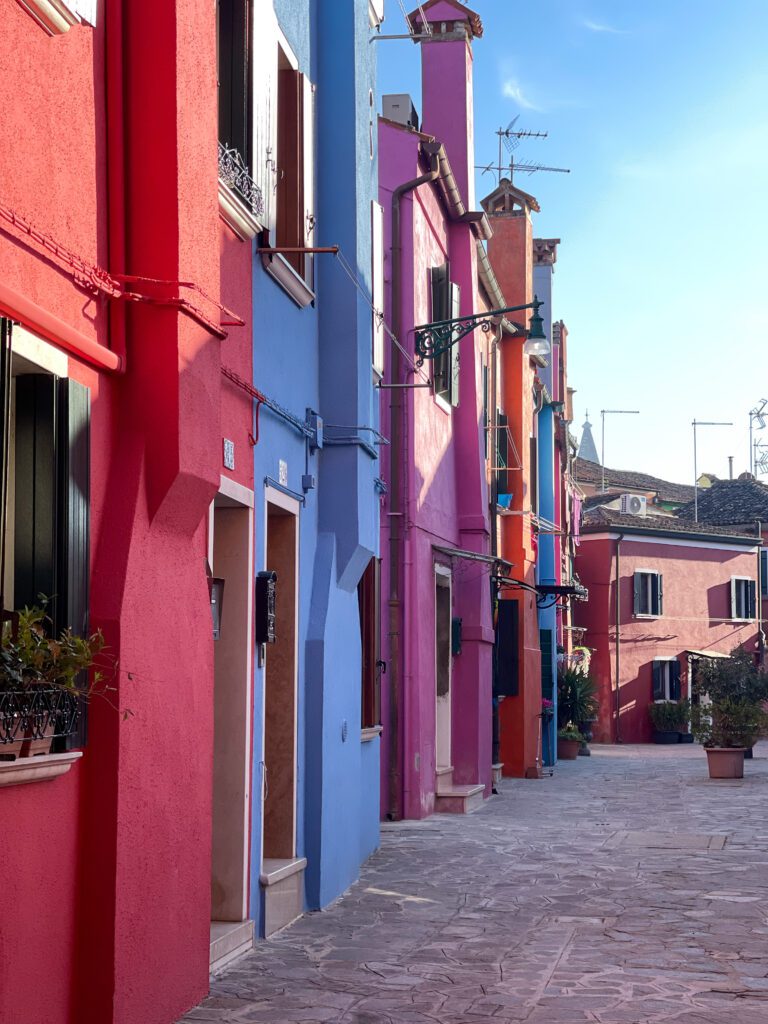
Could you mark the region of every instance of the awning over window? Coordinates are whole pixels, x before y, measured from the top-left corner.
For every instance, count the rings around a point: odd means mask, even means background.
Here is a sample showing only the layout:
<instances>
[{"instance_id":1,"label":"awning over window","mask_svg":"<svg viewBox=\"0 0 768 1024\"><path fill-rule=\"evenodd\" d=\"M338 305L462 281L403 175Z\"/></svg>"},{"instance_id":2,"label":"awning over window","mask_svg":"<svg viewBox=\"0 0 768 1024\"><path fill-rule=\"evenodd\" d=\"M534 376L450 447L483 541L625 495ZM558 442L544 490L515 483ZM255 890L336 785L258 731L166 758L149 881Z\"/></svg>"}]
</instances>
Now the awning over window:
<instances>
[{"instance_id":1,"label":"awning over window","mask_svg":"<svg viewBox=\"0 0 768 1024\"><path fill-rule=\"evenodd\" d=\"M731 655L715 651L704 651L687 649L684 653L691 655L695 657L717 659L725 659L730 657Z\"/></svg>"},{"instance_id":2,"label":"awning over window","mask_svg":"<svg viewBox=\"0 0 768 1024\"><path fill-rule=\"evenodd\" d=\"M469 550L437 545L433 545L433 550L448 556L470 560L483 562L495 565L497 564L512 568L513 564L497 556L489 555Z\"/></svg>"}]
</instances>

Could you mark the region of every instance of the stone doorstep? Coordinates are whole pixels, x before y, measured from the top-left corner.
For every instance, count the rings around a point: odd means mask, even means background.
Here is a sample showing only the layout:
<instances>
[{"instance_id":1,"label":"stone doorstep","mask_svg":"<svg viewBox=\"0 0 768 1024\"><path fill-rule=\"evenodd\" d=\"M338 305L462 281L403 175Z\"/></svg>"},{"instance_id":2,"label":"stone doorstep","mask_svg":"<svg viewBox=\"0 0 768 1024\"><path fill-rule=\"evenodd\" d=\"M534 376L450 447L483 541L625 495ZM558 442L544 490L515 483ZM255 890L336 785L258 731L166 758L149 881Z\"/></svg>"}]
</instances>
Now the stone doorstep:
<instances>
[{"instance_id":1,"label":"stone doorstep","mask_svg":"<svg viewBox=\"0 0 768 1024\"><path fill-rule=\"evenodd\" d=\"M260 880L264 896L264 935L268 937L291 923L304 913L304 873L307 863L306 858L275 859L264 858Z\"/></svg>"},{"instance_id":2,"label":"stone doorstep","mask_svg":"<svg viewBox=\"0 0 768 1024\"><path fill-rule=\"evenodd\" d=\"M436 781L435 792L439 795L450 792L454 788L453 783L453 766L438 766L435 770Z\"/></svg>"},{"instance_id":3,"label":"stone doorstep","mask_svg":"<svg viewBox=\"0 0 768 1024\"><path fill-rule=\"evenodd\" d=\"M212 921L210 928L210 945L209 966L211 971L218 971L227 964L253 947L254 924L251 919L239 922L219 921Z\"/></svg>"},{"instance_id":4,"label":"stone doorstep","mask_svg":"<svg viewBox=\"0 0 768 1024\"><path fill-rule=\"evenodd\" d=\"M435 812L461 814L468 813L483 805L484 797L484 787L481 783L476 785L452 785L450 789L435 795Z\"/></svg>"}]
</instances>

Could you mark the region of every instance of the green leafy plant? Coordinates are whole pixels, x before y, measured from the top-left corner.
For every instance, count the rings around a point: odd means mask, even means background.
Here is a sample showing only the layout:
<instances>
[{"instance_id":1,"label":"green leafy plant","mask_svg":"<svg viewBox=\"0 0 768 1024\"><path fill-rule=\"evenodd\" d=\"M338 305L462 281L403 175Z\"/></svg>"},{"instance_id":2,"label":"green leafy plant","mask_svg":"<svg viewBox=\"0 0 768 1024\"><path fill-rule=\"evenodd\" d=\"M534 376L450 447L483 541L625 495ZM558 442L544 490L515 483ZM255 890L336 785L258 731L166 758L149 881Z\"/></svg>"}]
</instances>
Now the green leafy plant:
<instances>
[{"instance_id":1,"label":"green leafy plant","mask_svg":"<svg viewBox=\"0 0 768 1024\"><path fill-rule=\"evenodd\" d=\"M700 662L693 686L694 698L691 717L694 737L706 747L751 747L768 726L768 719L764 707L768 697L768 673L757 667L751 654L742 648L736 648L728 659L708 659Z\"/></svg>"},{"instance_id":2,"label":"green leafy plant","mask_svg":"<svg viewBox=\"0 0 768 1024\"><path fill-rule=\"evenodd\" d=\"M654 702L648 705L648 712L654 729L660 732L668 732L685 731L691 716L691 705L689 699L684 699L677 701Z\"/></svg>"},{"instance_id":3,"label":"green leafy plant","mask_svg":"<svg viewBox=\"0 0 768 1024\"><path fill-rule=\"evenodd\" d=\"M102 658L102 667L106 667L109 658L104 657L105 641L100 630L87 637L76 636L69 628L62 630L58 637L48 636L49 619L44 604L20 611L16 631L10 621L4 623L0 653L0 690L10 690L38 686L52 687L88 695L97 691L104 679L104 673L98 669L90 672L90 677L83 676Z\"/></svg>"},{"instance_id":4,"label":"green leafy plant","mask_svg":"<svg viewBox=\"0 0 768 1024\"><path fill-rule=\"evenodd\" d=\"M583 742L584 738L580 732L576 728L570 727L560 728L557 734L557 738L562 740Z\"/></svg>"},{"instance_id":5,"label":"green leafy plant","mask_svg":"<svg viewBox=\"0 0 768 1024\"><path fill-rule=\"evenodd\" d=\"M558 706L557 711L558 725L561 729L570 725L575 726L582 722L588 721L596 717L599 709L599 702L597 698L597 687L595 681L589 676L575 669L569 668L560 672L558 676Z\"/></svg>"}]
</instances>

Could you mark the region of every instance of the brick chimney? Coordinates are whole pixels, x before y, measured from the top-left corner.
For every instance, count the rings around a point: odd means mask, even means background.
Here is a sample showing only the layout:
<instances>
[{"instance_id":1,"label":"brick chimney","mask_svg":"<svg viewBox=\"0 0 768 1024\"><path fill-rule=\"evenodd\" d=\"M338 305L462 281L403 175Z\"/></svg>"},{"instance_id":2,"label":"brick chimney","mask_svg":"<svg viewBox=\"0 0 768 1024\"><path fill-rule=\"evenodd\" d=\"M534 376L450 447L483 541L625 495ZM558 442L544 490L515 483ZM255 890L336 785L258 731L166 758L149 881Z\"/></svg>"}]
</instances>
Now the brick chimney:
<instances>
[{"instance_id":1,"label":"brick chimney","mask_svg":"<svg viewBox=\"0 0 768 1024\"><path fill-rule=\"evenodd\" d=\"M518 188L506 178L502 178L496 189L481 202L491 224L493 235L488 244L488 254L505 298L510 305L520 305L531 302L533 297L533 276L534 254L531 213L541 211L536 198ZM527 323L527 316L521 313L518 320Z\"/></svg>"},{"instance_id":2,"label":"brick chimney","mask_svg":"<svg viewBox=\"0 0 768 1024\"><path fill-rule=\"evenodd\" d=\"M427 0L422 6L432 37L422 41L422 130L443 143L463 200L467 210L475 210L474 171L473 58L471 42L473 38L482 36L482 22L477 14L456 0ZM418 33L425 31L418 8L408 17Z\"/></svg>"}]
</instances>

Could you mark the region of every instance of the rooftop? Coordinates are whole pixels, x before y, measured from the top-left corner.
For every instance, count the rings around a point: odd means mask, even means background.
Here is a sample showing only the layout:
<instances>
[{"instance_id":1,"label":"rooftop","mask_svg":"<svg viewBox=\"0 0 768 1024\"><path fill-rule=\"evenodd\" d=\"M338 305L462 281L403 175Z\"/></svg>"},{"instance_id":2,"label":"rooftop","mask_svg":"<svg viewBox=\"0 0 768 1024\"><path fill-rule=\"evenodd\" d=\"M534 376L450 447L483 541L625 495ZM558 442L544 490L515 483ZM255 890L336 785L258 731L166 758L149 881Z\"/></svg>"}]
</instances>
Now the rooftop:
<instances>
[{"instance_id":1,"label":"rooftop","mask_svg":"<svg viewBox=\"0 0 768 1024\"><path fill-rule=\"evenodd\" d=\"M669 482L641 472L612 469L605 467L605 486L613 491L625 492L634 490L657 493L659 500L682 503L692 501L694 496L693 486ZM599 463L576 457L573 466L573 475L576 482L601 485L603 469Z\"/></svg>"},{"instance_id":2,"label":"rooftop","mask_svg":"<svg viewBox=\"0 0 768 1024\"><path fill-rule=\"evenodd\" d=\"M696 523L673 516L658 516L652 515L642 516L624 513L601 506L584 511L582 529L584 533L596 532L605 527L616 527L633 532L647 532L653 534L676 534L701 536L702 540L721 540L728 538L740 543L750 542L754 544L757 539L751 531L733 526L718 526L702 522Z\"/></svg>"},{"instance_id":3,"label":"rooftop","mask_svg":"<svg viewBox=\"0 0 768 1024\"><path fill-rule=\"evenodd\" d=\"M756 519L768 524L768 487L747 474L735 480L715 480L711 487L698 489L698 522L723 526L734 525L745 525L753 528ZM677 510L677 514L681 519L690 520L694 519L694 502L692 500Z\"/></svg>"}]
</instances>

